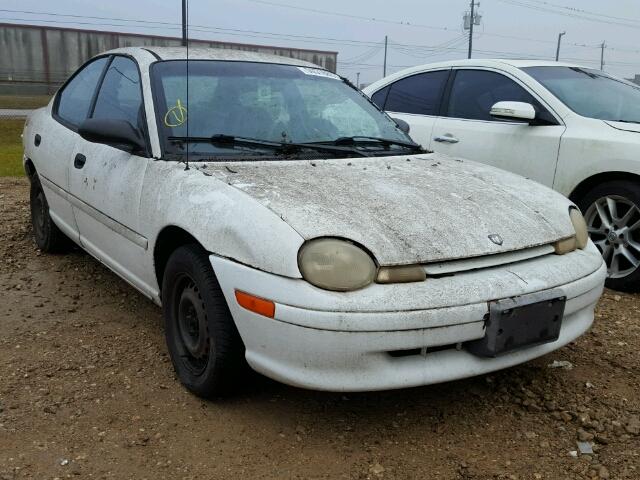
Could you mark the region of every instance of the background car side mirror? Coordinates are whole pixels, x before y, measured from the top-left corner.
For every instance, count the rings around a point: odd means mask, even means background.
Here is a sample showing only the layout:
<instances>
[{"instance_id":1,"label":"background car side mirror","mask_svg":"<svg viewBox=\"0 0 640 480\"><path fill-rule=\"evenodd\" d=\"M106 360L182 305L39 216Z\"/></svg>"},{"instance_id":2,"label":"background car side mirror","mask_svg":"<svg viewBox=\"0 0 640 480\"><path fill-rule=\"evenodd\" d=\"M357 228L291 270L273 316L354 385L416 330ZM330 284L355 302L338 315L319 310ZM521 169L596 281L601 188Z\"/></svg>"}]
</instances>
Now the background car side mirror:
<instances>
[{"instance_id":1,"label":"background car side mirror","mask_svg":"<svg viewBox=\"0 0 640 480\"><path fill-rule=\"evenodd\" d=\"M126 120L108 119L86 119L80 126L78 130L79 135L84 139L90 142L104 144L133 153L142 152L146 152L146 145L141 133Z\"/></svg>"},{"instance_id":2,"label":"background car side mirror","mask_svg":"<svg viewBox=\"0 0 640 480\"><path fill-rule=\"evenodd\" d=\"M410 125L405 121L401 119L397 118L391 117L392 119L396 124L400 130L406 134L408 134L410 130Z\"/></svg>"},{"instance_id":3,"label":"background car side mirror","mask_svg":"<svg viewBox=\"0 0 640 480\"><path fill-rule=\"evenodd\" d=\"M507 101L500 101L493 105L490 111L490 115L501 120L520 120L530 123L536 119L536 113L535 108L531 104L523 102Z\"/></svg>"}]
</instances>

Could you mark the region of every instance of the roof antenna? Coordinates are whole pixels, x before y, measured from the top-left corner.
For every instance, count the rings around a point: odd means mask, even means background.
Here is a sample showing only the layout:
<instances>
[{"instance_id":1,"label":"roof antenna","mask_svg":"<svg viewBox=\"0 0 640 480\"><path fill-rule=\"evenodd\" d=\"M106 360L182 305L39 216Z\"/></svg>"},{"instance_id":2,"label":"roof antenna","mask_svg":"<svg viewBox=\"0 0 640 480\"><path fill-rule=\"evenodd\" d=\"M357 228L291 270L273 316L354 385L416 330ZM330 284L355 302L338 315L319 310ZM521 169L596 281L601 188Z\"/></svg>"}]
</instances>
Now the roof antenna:
<instances>
[{"instance_id":1,"label":"roof antenna","mask_svg":"<svg viewBox=\"0 0 640 480\"><path fill-rule=\"evenodd\" d=\"M188 0L182 0L182 46L186 47L186 75L187 79L186 84L186 100L187 108L189 108L189 53L188 30ZM185 170L189 170L189 151L190 147L189 134L189 119L188 110L187 110L186 131L187 142L186 155L186 165Z\"/></svg>"}]
</instances>

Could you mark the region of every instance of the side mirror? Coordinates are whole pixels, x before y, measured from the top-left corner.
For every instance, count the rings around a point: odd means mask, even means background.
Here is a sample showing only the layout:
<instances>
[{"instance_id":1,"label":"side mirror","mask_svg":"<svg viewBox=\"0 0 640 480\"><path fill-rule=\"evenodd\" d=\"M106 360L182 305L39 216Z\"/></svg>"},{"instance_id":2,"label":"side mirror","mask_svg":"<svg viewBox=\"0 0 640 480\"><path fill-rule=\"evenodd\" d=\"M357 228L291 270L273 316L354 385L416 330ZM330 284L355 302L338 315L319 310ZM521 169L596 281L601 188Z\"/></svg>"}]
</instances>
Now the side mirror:
<instances>
[{"instance_id":1,"label":"side mirror","mask_svg":"<svg viewBox=\"0 0 640 480\"><path fill-rule=\"evenodd\" d=\"M131 123L125 120L107 119L86 119L80 126L78 132L81 137L90 142L103 144L124 150L132 153L141 152L145 152L146 148L145 142L139 130L132 126Z\"/></svg>"},{"instance_id":2,"label":"side mirror","mask_svg":"<svg viewBox=\"0 0 640 480\"><path fill-rule=\"evenodd\" d=\"M410 125L405 121L401 119L397 118L391 117L392 119L396 124L400 130L406 134L408 134L410 130Z\"/></svg>"},{"instance_id":3,"label":"side mirror","mask_svg":"<svg viewBox=\"0 0 640 480\"><path fill-rule=\"evenodd\" d=\"M493 105L490 111L490 115L496 118L504 120L518 120L525 121L529 123L536 119L536 112L533 106L529 103L510 101L500 101Z\"/></svg>"}]
</instances>

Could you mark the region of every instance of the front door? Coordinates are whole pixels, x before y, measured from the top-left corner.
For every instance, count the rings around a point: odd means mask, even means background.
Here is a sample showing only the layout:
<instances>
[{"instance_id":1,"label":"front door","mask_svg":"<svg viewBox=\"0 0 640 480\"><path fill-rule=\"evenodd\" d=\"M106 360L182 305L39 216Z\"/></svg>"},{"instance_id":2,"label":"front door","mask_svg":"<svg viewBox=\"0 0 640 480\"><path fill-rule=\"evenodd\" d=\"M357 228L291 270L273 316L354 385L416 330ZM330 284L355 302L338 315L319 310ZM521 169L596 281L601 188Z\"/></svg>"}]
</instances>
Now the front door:
<instances>
[{"instance_id":1,"label":"front door","mask_svg":"<svg viewBox=\"0 0 640 480\"><path fill-rule=\"evenodd\" d=\"M423 72L401 79L382 89L372 96L372 100L392 117L402 119L410 125L410 135L413 140L424 147L429 149L433 127L440 109L442 97L450 70L446 69Z\"/></svg>"},{"instance_id":2,"label":"front door","mask_svg":"<svg viewBox=\"0 0 640 480\"><path fill-rule=\"evenodd\" d=\"M504 74L493 71L473 69L461 69L454 72L448 103L444 106L442 116L437 119L433 129L430 148L435 151L492 165L521 175L552 187L555 173L561 137L566 129L550 111L521 85ZM544 125L531 125L521 122L512 122L497 120L489 114L491 108L497 101L518 101L532 104L537 111L537 115L548 123Z\"/></svg>"},{"instance_id":3,"label":"front door","mask_svg":"<svg viewBox=\"0 0 640 480\"><path fill-rule=\"evenodd\" d=\"M70 189L74 202L74 213L80 233L80 241L85 249L143 291L152 291L144 281L144 260L148 247L147 238L140 233L139 207L142 188L149 159L111 146L89 142L81 138L76 142L73 165L70 169ZM141 84L137 65L129 57L115 56L109 65L89 118L126 120L141 131L145 131Z\"/></svg>"}]
</instances>

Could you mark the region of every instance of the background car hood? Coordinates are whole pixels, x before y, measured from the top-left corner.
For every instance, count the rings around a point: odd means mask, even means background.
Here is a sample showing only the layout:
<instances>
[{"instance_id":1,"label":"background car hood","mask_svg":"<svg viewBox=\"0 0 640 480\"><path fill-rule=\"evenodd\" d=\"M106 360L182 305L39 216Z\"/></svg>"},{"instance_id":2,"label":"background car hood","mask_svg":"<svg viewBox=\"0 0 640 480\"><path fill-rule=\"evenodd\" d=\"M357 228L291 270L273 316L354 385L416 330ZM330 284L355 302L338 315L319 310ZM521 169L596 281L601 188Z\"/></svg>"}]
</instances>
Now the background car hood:
<instances>
[{"instance_id":1,"label":"background car hood","mask_svg":"<svg viewBox=\"0 0 640 480\"><path fill-rule=\"evenodd\" d=\"M575 234L568 215L569 201L546 187L507 172L466 160L458 160L435 153L415 156L364 158L340 160L237 162L225 164L209 163L206 170L209 174L248 194L278 215L305 239L328 236L347 238L368 248L381 265L424 263L498 253L547 244ZM501 236L503 243L499 246L488 238L495 233Z\"/></svg>"},{"instance_id":2,"label":"background car hood","mask_svg":"<svg viewBox=\"0 0 640 480\"><path fill-rule=\"evenodd\" d=\"M623 122L607 121L603 121L608 125L616 129L631 132L640 133L640 124L634 123Z\"/></svg>"}]
</instances>

